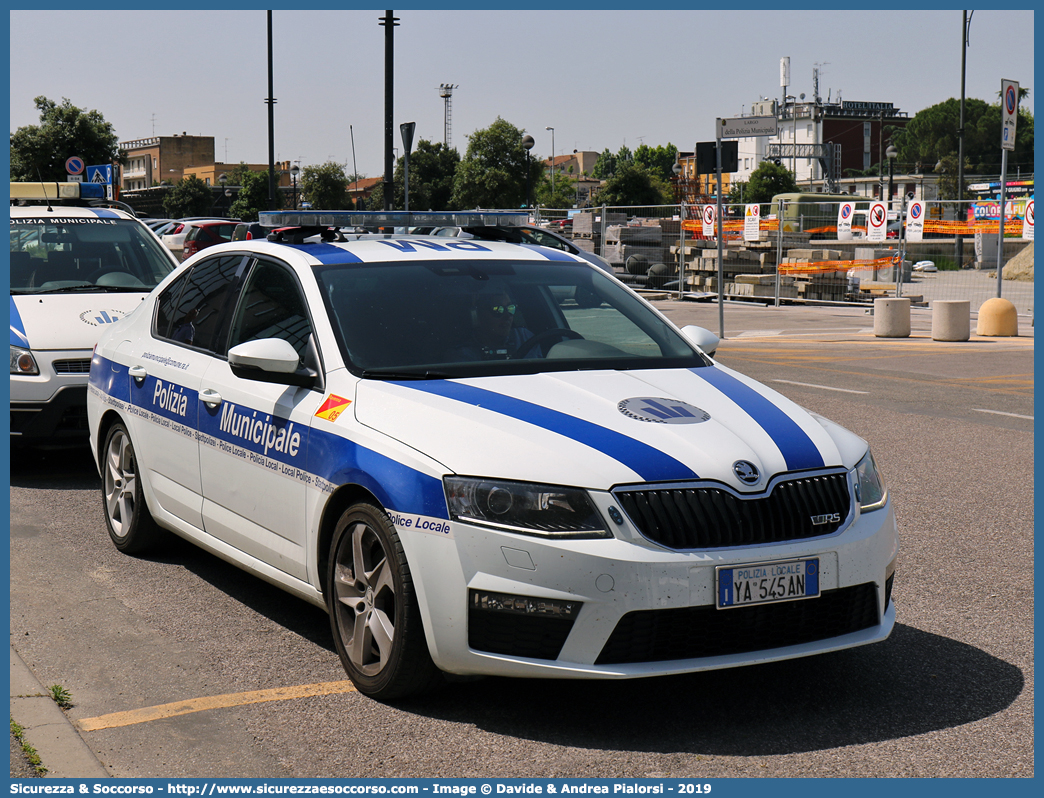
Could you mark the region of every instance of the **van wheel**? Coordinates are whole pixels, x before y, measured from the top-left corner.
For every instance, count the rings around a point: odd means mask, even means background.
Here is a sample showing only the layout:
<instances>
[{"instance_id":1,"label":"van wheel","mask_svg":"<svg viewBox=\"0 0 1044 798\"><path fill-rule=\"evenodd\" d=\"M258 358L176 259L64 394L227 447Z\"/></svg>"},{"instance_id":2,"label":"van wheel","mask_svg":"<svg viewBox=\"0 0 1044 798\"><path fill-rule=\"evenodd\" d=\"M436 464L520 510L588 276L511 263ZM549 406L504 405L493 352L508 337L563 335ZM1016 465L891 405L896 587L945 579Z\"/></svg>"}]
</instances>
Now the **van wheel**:
<instances>
[{"instance_id":1,"label":"van wheel","mask_svg":"<svg viewBox=\"0 0 1044 798\"><path fill-rule=\"evenodd\" d=\"M110 537L118 550L128 554L142 554L154 548L162 541L166 534L155 522L147 506L144 496L133 446L128 431L122 423L116 423L110 429L106 437L102 461L103 481L102 489L106 523Z\"/></svg>"},{"instance_id":2,"label":"van wheel","mask_svg":"<svg viewBox=\"0 0 1044 798\"><path fill-rule=\"evenodd\" d=\"M343 666L360 693L379 700L393 700L426 691L439 680L439 672L433 664L426 643L411 575L399 537L386 514L373 505L363 503L352 506L340 517L334 533L326 579L326 595L335 645Z\"/></svg>"}]
</instances>

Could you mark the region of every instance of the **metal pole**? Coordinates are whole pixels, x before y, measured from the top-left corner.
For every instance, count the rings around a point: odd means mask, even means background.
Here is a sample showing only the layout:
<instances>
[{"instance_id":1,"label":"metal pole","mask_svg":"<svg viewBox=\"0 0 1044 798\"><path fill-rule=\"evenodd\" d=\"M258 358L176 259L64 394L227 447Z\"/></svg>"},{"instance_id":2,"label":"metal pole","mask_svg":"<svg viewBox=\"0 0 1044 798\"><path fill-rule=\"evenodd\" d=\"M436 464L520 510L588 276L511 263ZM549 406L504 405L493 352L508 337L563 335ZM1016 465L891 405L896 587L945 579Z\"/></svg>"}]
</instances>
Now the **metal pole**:
<instances>
[{"instance_id":1,"label":"metal pole","mask_svg":"<svg viewBox=\"0 0 1044 798\"><path fill-rule=\"evenodd\" d=\"M962 13L962 46L961 69L961 91L958 136L958 164L957 209L958 213L962 212L964 168L964 145L966 54L968 39L967 35L969 24L968 13L966 9ZM955 238L955 259L959 269L963 264L963 237L959 233Z\"/></svg>"},{"instance_id":2,"label":"metal pole","mask_svg":"<svg viewBox=\"0 0 1044 798\"><path fill-rule=\"evenodd\" d=\"M780 267L782 263L783 239L783 219L784 199L778 200L777 214L777 259L776 270L775 303L776 308L780 306L780 290L781 282Z\"/></svg>"},{"instance_id":3,"label":"metal pole","mask_svg":"<svg viewBox=\"0 0 1044 798\"><path fill-rule=\"evenodd\" d=\"M685 229L684 225L686 218L686 211L684 199L680 204L680 210L679 214L680 224L679 253L679 257L678 300L682 299L685 286Z\"/></svg>"},{"instance_id":4,"label":"metal pole","mask_svg":"<svg viewBox=\"0 0 1044 798\"><path fill-rule=\"evenodd\" d=\"M355 188L355 193L358 194L358 176L354 142L354 134L351 124L350 126L350 135L352 148L353 162L353 184ZM358 210L358 200L354 199L352 201L354 209Z\"/></svg>"},{"instance_id":5,"label":"metal pole","mask_svg":"<svg viewBox=\"0 0 1044 798\"><path fill-rule=\"evenodd\" d=\"M276 183L275 174L274 121L274 105L276 101L273 96L273 28L272 11L268 10L267 16L268 81L268 124L269 158L268 203L268 210L275 210Z\"/></svg>"},{"instance_id":6,"label":"metal pole","mask_svg":"<svg viewBox=\"0 0 1044 798\"><path fill-rule=\"evenodd\" d=\"M723 311L724 291L722 202L721 189L722 164L721 153L721 135L722 119L718 118L716 124L716 167L717 189L716 207L717 261L719 318L719 339L725 340Z\"/></svg>"},{"instance_id":7,"label":"metal pole","mask_svg":"<svg viewBox=\"0 0 1044 798\"><path fill-rule=\"evenodd\" d=\"M1002 155L1000 195L1000 213L997 258L997 296L999 299L1002 295L1003 250L1004 238L1006 191L1006 174L1008 150L1002 148ZM1004 102L1003 96L1001 101Z\"/></svg>"},{"instance_id":8,"label":"metal pole","mask_svg":"<svg viewBox=\"0 0 1044 798\"><path fill-rule=\"evenodd\" d=\"M387 10L380 24L385 27L385 164L383 185L384 189L384 211L392 210L393 190L393 172L394 168L393 149L393 84L394 62L394 29L397 25L397 19L393 15L393 10Z\"/></svg>"}]
</instances>

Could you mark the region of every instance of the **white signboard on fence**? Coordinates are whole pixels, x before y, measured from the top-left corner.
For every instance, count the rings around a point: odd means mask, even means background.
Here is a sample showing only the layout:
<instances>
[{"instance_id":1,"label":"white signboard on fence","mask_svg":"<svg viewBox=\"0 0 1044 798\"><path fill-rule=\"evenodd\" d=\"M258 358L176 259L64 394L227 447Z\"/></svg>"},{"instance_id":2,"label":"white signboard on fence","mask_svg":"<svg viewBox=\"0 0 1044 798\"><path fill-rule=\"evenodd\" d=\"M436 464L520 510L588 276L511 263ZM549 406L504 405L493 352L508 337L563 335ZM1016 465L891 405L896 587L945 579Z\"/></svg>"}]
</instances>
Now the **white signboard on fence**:
<instances>
[{"instance_id":1,"label":"white signboard on fence","mask_svg":"<svg viewBox=\"0 0 1044 798\"><path fill-rule=\"evenodd\" d=\"M744 241L758 241L760 237L760 206L757 204L746 204L745 209L744 236Z\"/></svg>"},{"instance_id":2,"label":"white signboard on fence","mask_svg":"<svg viewBox=\"0 0 1044 798\"><path fill-rule=\"evenodd\" d=\"M1027 202L1024 214L1022 238L1032 241L1034 238L1034 199L1030 198Z\"/></svg>"},{"instance_id":3,"label":"white signboard on fence","mask_svg":"<svg viewBox=\"0 0 1044 798\"><path fill-rule=\"evenodd\" d=\"M704 205L701 209L703 235L708 238L712 238L716 236L715 222L716 218L716 205Z\"/></svg>"},{"instance_id":4,"label":"white signboard on fence","mask_svg":"<svg viewBox=\"0 0 1044 798\"><path fill-rule=\"evenodd\" d=\"M923 240L923 232L925 209L924 202L918 200L910 203L907 209L906 228L906 238L908 242L919 242Z\"/></svg>"},{"instance_id":5,"label":"white signboard on fence","mask_svg":"<svg viewBox=\"0 0 1044 798\"><path fill-rule=\"evenodd\" d=\"M870 206L867 218L867 240L871 242L885 242L887 239L887 211L885 203L881 202L873 202Z\"/></svg>"},{"instance_id":6,"label":"white signboard on fence","mask_svg":"<svg viewBox=\"0 0 1044 798\"><path fill-rule=\"evenodd\" d=\"M852 240L853 236L852 229L852 222L855 206L854 202L842 202L839 207L837 221L837 239L840 241L847 241Z\"/></svg>"}]
</instances>

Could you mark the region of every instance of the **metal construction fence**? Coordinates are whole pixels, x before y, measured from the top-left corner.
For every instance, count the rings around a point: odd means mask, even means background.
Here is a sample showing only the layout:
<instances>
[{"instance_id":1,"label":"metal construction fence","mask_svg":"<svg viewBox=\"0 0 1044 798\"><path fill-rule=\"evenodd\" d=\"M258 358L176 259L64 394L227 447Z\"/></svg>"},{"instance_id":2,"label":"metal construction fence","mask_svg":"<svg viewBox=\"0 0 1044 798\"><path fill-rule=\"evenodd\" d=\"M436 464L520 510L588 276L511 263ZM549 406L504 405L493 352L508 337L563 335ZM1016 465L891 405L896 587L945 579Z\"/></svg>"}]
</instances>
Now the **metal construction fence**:
<instances>
[{"instance_id":1,"label":"metal construction fence","mask_svg":"<svg viewBox=\"0 0 1044 798\"><path fill-rule=\"evenodd\" d=\"M875 218L878 229L869 230L872 198L852 196L845 220L839 218L842 200L818 201L808 196L767 205L722 205L722 261L719 269L714 205L687 205L600 207L578 210L539 209L535 221L571 239L576 246L608 259L621 279L636 288L668 291L691 300L718 297L720 279L724 298L778 304L799 302L871 304L876 297L906 296L916 305L927 305L934 300L968 299L973 310L998 294L1011 301L1020 315L1033 313L1032 198L1011 203L1005 220L1003 246L999 241L999 220L984 214L982 202L922 201L917 224L907 224L906 204L896 201L884 224ZM1004 267L1002 281L997 278L998 256Z\"/></svg>"}]
</instances>

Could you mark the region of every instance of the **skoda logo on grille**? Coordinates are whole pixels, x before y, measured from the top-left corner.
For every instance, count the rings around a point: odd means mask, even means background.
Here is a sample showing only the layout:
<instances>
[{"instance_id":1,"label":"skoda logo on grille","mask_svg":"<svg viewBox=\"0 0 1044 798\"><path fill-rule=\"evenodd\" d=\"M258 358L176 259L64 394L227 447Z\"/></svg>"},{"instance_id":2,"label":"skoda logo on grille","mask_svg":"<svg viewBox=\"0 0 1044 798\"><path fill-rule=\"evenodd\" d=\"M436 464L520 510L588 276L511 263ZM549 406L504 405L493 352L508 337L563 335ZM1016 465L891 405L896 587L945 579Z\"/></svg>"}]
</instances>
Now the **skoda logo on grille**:
<instances>
[{"instance_id":1,"label":"skoda logo on grille","mask_svg":"<svg viewBox=\"0 0 1044 798\"><path fill-rule=\"evenodd\" d=\"M759 481L760 477L760 473L757 467L748 461L740 460L733 463L733 470L737 477L744 483L753 485Z\"/></svg>"},{"instance_id":2,"label":"skoda logo on grille","mask_svg":"<svg viewBox=\"0 0 1044 798\"><path fill-rule=\"evenodd\" d=\"M710 418L710 414L699 408L677 400L662 398L638 397L623 400L618 403L618 408L621 413L630 418L645 422L671 424L694 424L706 421Z\"/></svg>"}]
</instances>

